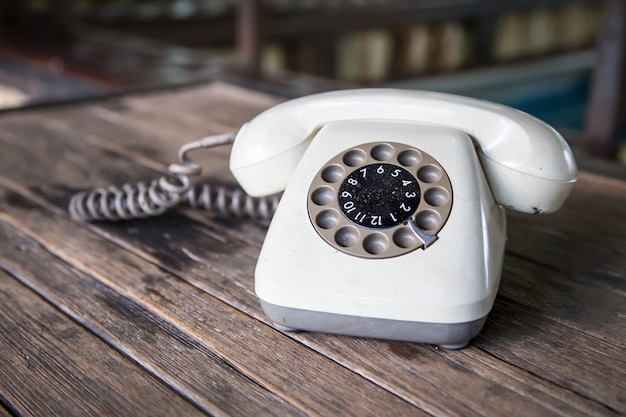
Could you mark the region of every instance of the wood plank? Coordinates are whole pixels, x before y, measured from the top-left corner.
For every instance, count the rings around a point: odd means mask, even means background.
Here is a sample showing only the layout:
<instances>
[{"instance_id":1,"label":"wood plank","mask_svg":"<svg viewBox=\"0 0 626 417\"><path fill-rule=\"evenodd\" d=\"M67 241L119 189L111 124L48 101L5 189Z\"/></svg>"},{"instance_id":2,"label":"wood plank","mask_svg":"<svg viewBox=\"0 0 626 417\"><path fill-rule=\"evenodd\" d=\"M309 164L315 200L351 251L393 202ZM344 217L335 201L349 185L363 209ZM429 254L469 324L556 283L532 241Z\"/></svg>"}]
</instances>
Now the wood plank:
<instances>
[{"instance_id":1,"label":"wood plank","mask_svg":"<svg viewBox=\"0 0 626 417\"><path fill-rule=\"evenodd\" d=\"M111 110L117 110L118 114L131 113L138 118L134 120L146 120L151 131L169 128L179 137L182 130L175 129L177 125L183 128L182 132L191 132L198 136L203 136L207 124L217 123L229 126L236 129L262 111L278 103L278 98L221 83L212 83L203 88L191 88L181 89L179 93L174 95L162 93L129 96L120 102L123 106L112 106Z\"/></svg>"},{"instance_id":2,"label":"wood plank","mask_svg":"<svg viewBox=\"0 0 626 417\"><path fill-rule=\"evenodd\" d=\"M496 357L540 377L544 380L591 400L604 407L603 413L623 414L626 410L626 404L623 395L626 389L626 358L624 347L619 345L590 338L585 333L574 331L564 331L561 325L543 318L530 309L520 309L514 301L501 296L495 305L494 316L476 342L477 346Z\"/></svg>"},{"instance_id":3,"label":"wood plank","mask_svg":"<svg viewBox=\"0 0 626 417\"><path fill-rule=\"evenodd\" d=\"M0 218L35 238L55 257L92 276L104 285L132 300L137 304L173 323L193 340L220 356L223 360L265 388L283 396L285 400L305 410L318 412L324 415L341 413L345 415L399 415L420 414L418 410L403 400L292 340L280 337L280 333L204 293L157 266L147 263L143 259L131 254L124 248L103 239L59 216L38 208L15 193L3 194L4 203ZM214 266L214 271L201 270L202 280L235 287L241 283L222 275L233 273ZM77 303L64 292L55 287L49 287L64 305ZM59 244L59 236L74 236L73 240L65 239L63 244ZM168 241L175 245L179 236L171 236ZM35 287L46 287L48 282L36 282ZM109 322L104 321L100 324L114 331ZM190 268L189 259L180 258ZM238 257L235 250L230 257ZM215 250L218 246L213 241L212 245ZM17 261L11 268L19 267ZM33 280L39 277L32 273ZM80 310L80 315L89 313Z\"/></svg>"},{"instance_id":4,"label":"wood plank","mask_svg":"<svg viewBox=\"0 0 626 417\"><path fill-rule=\"evenodd\" d=\"M11 243L0 248L1 268L11 271L13 276L112 346L146 369L158 380L165 381L182 396L210 415L301 415L302 411L284 401L278 396L267 391L238 371L228 362L176 327L165 318L147 310L130 298L64 263L32 239L8 224L0 221L0 240Z\"/></svg>"},{"instance_id":5,"label":"wood plank","mask_svg":"<svg viewBox=\"0 0 626 417\"><path fill-rule=\"evenodd\" d=\"M321 335L304 334L291 336L400 396L428 411L450 414L502 414L506 409L513 413L517 407L548 413L561 413L565 415L598 415L617 410L624 406L613 398L608 409L597 400L585 398L585 386L580 393L553 382L563 380L573 369L558 373L552 380L544 375L518 371L515 363L493 357L480 350L468 358L424 346ZM186 281L252 316L264 320L253 293L252 271L257 248L250 248L240 240L233 238L233 229L239 229L242 233L263 234L262 230L255 229L250 222L233 222L208 215L202 225L173 214L157 220L112 225L106 224L89 226L96 232L135 252L143 258L175 273ZM107 180L118 174L100 171L97 165L124 166L123 155L109 153L104 161L97 150L83 144L81 150L66 146L63 141L73 139L42 128L32 120L29 129L47 139L29 141L29 150L16 143L20 140L6 131L0 135L13 154L28 160L30 152L41 152L44 143L54 140L74 166L66 172L56 174L67 183L73 183L91 169L98 172L98 180ZM13 221L45 241L46 246L55 246L60 230L35 228L40 224L57 223L43 218L18 215L16 211ZM556 324L559 337L569 337L572 330L534 308L539 326ZM48 202L62 207L61 190L40 184L40 188ZM2 169L1 173L14 184L33 182L28 176ZM70 260L77 248L64 248L62 258ZM441 405L442 392L453 392L456 399L448 398L449 402ZM507 399L505 406L498 396L483 398L486 392L495 392ZM106 270L105 260L92 259L99 269ZM137 166L126 173L131 177L146 168ZM516 312L523 316L526 306L514 303ZM596 339L586 336L585 344L595 345ZM534 395L536 385L543 388L543 395ZM496 310L490 321L498 319L500 313ZM599 343L600 349L611 349L604 343ZM548 269L544 273L558 275L554 270ZM613 383L608 377L600 385ZM551 356L542 360L551 364ZM467 392L468 386L477 388ZM540 357L538 367L543 369ZM388 377L391 368L393 379Z\"/></svg>"},{"instance_id":6,"label":"wood plank","mask_svg":"<svg viewBox=\"0 0 626 417\"><path fill-rule=\"evenodd\" d=\"M327 410L323 414L336 413L338 402L335 398L329 398L326 392L327 388L335 385L346 386L348 399L341 401L351 408L355 414L367 414L366 410L376 409L373 403L386 404L389 410L379 410L378 414L383 415L388 412L414 413L418 411L397 397L382 390L365 380L359 379L353 380L351 372L332 364L325 366L326 360L306 349L305 352L297 348L298 344L291 341L288 355L275 346L267 351L261 349L253 354L255 348L259 348L259 326L248 320L244 320L245 325L252 334L240 335L235 339L244 338L245 343L234 339L227 329L237 329L242 326L236 319L242 320L241 315L229 309L216 312L206 306L198 306L195 293L188 288L181 288L176 292L184 295L184 299L177 302L177 309L182 310L184 319L180 324L183 329L190 326L187 321L191 320L195 323L191 327L205 327L204 317L207 313L218 321L207 330L202 330L200 338L209 341L214 337L210 329L217 328L219 333L223 333L220 348L210 347L223 354L232 355L238 360L243 360L244 364L238 363L236 367L254 373L259 371L260 375L254 375L253 380L269 378L269 382L265 381L264 385L272 387L290 387L294 384L299 388L298 394L288 393L289 398L309 410ZM15 169L30 157L36 154L45 155L51 140L66 137L62 135L47 135L47 141L43 132L37 132L30 123L26 124L31 127L22 133L30 132L31 142L19 151L20 145L14 147L7 145L6 149L11 158L18 158L19 164L1 164L26 182L31 182L25 178L32 172ZM159 268L147 274L152 277L149 283L137 282L138 288L142 293L141 297L147 297L154 309L159 300L154 301L155 294L168 294L167 299L171 298L171 290L158 291L152 281L177 281L175 277L161 278L163 271ZM137 270L146 271L139 260L124 261L120 269L115 287L121 288L127 285L127 276L135 274ZM92 254L99 262L103 260L100 254L113 252L109 247L90 249L77 241L80 245L67 253L70 258L86 251ZM274 345L277 339L275 330L267 329L265 339L269 338ZM111 262L107 260L99 265L105 268L97 274L106 276ZM66 157L66 167L73 165L73 159L66 148L63 152ZM57 230L53 234L52 241L57 241L59 236L74 234ZM267 367L267 363L281 363L274 366L282 371L276 376L275 370ZM223 243L212 240L211 250L218 250ZM299 363L306 368L312 367L310 371L306 372L293 365L302 359ZM35 182L46 189L43 177L38 177ZM85 260L73 259L81 268L85 267ZM234 323L223 324L223 318L235 319ZM48 161L55 164L55 156L48 153ZM38 227L32 233L39 236L44 230ZM38 143L45 148L35 151L34 143ZM277 354L286 356L288 360L284 364L281 357L274 357ZM179 238L175 235L171 235L166 240L173 239L172 244ZM48 224L58 223L51 218L46 221L39 219ZM50 173L48 167L40 166L43 171ZM316 369L321 369L322 375L316 375ZM98 151L100 161L104 162L102 154ZM58 242L50 242L53 247L58 246ZM23 210L18 217L25 219ZM88 245L94 244L88 236ZM158 237L162 240L164 236L157 232ZM132 235L141 231L128 231ZM193 306L197 311L187 311ZM1 136L6 137L8 133L4 131ZM29 204L17 204L23 208ZM358 394L351 393L352 390L358 390ZM231 256L237 256L236 250ZM247 273L251 272L247 264ZM136 268L128 267L129 263ZM125 289L120 291L126 292L129 290ZM153 230L158 231L159 226ZM175 262L174 257L169 257ZM175 313L169 312L168 316ZM68 171L72 172L71 166Z\"/></svg>"},{"instance_id":7,"label":"wood plank","mask_svg":"<svg viewBox=\"0 0 626 417\"><path fill-rule=\"evenodd\" d=\"M517 213L510 213L511 225L508 230L510 238L508 244L509 252L523 258L532 258L543 265L561 270L568 274L568 279L583 282L587 285L602 287L623 295L626 294L626 210L626 181L581 172L577 184L565 205L559 212L544 216L529 216ZM558 216L558 223L553 220L554 216ZM545 249L538 251L538 247ZM590 235L589 230L594 230Z\"/></svg>"},{"instance_id":8,"label":"wood plank","mask_svg":"<svg viewBox=\"0 0 626 417\"><path fill-rule=\"evenodd\" d=\"M176 95L160 93L132 96L113 101L84 106L55 109L55 117L41 120L49 129L71 135L78 140L93 141L109 150L133 156L139 162L164 172L169 163L177 162L178 149L184 144L208 135L237 131L241 125L265 109L279 103L276 98L220 83L212 83L202 88L182 89ZM234 180L222 162L228 157L230 147L223 147L196 153L191 156L204 168L206 178L208 171L207 167L212 167L210 176L234 183ZM213 167L220 167L219 171Z\"/></svg>"},{"instance_id":9,"label":"wood plank","mask_svg":"<svg viewBox=\"0 0 626 417\"><path fill-rule=\"evenodd\" d=\"M398 356L398 349L403 350L402 345L406 345L410 348L411 344L392 344L390 350L381 350L379 344L387 345L385 342L378 342L368 341L372 346L368 349L363 349L362 343L356 339L348 338L339 338L346 341L349 349L338 357L350 356L355 357L355 362L360 363L364 362L371 366L373 364L383 380L392 368L396 372L394 379L399 378L400 382L399 386L394 386L394 389L402 388L399 391L412 389L410 384L415 384L416 380L422 382L417 384L422 390L431 391L430 385L437 379L441 379L441 384L454 389L457 384L459 389L468 384L472 384L476 385L479 382L474 379L468 369L455 369L452 363L452 369L447 369L437 358L438 353L431 354L432 364L425 360L425 364L419 372L415 370L412 364L416 357L420 357L419 350L415 356L405 354L400 357L403 366L398 369L390 367L389 360L384 358ZM465 403L468 399L460 399L448 398L446 402L446 408L439 411L448 414L457 407L464 411L458 415L468 415L474 414ZM511 404L512 410L519 405L519 398L517 393L511 392L505 389L501 389L500 398L507 398L507 403ZM436 403L435 398L441 398L441 388L433 387L431 392L430 392L433 410L437 410L441 405ZM42 228L38 228L36 233L40 234L49 235L46 239L52 239L46 243L54 245L55 240L54 236L59 236L60 230L55 230L43 233ZM474 396L475 400L473 405L481 410L481 413L488 412L489 408L485 407L484 399L479 399ZM95 253L97 258L102 258L97 254L107 252L103 249L91 248L83 245L83 250L87 250L90 253ZM59 221L52 221L39 218L33 221L37 224L55 224ZM500 400L494 402L490 413L496 413L502 406L498 404ZM171 302L171 289L164 290L158 290L159 295L167 293L168 302ZM316 335L329 342L334 343L335 337L331 337L322 335ZM78 248L68 248L68 252L61 256L65 256L75 253ZM565 402L558 408L563 409L571 415L572 415ZM100 261L105 269L110 262L110 259L105 259ZM430 369L428 374L430 378L425 380L423 376L425 369ZM20 221L24 221L29 216L22 213ZM91 265L97 261L91 260L83 260ZM302 338L304 341L308 341L310 335ZM59 250L56 249L55 255L60 257ZM152 289L152 293L157 293L157 289ZM387 384L395 385L394 383L387 381ZM354 368L354 362L349 365ZM525 407L533 408L530 404ZM492 385L488 381L484 384ZM33 223L30 228L35 228ZM429 351L428 347L423 349ZM129 261L124 261L125 265ZM108 253L112 253L109 249ZM89 242L90 247L92 242ZM574 412L573 415L578 413Z\"/></svg>"},{"instance_id":10,"label":"wood plank","mask_svg":"<svg viewBox=\"0 0 626 417\"><path fill-rule=\"evenodd\" d=\"M208 134L222 133L235 130L243 123L266 108L277 103L276 98L221 83L211 83L206 87L195 89L176 89L177 94L171 97L164 93L153 93L127 97L100 104L54 108L53 117L37 118L36 124L44 125L57 136L67 136L75 141L93 143L109 152L120 153L129 156L139 164L159 171L146 171L131 164L121 166L111 165L110 170L116 178L109 183L118 185L157 178L164 173L168 164L176 161L179 147L187 142ZM193 179L197 183L230 184L234 187L235 181L224 163L228 157L231 147L222 147L193 153L192 158L204 167L205 174ZM102 175L89 168L80 176L81 180L75 183L76 191L97 186L109 186ZM29 136L28 126L34 122L28 118L24 120L23 115L13 115L4 119L5 126L15 126L13 134ZM231 228L241 240L259 243L263 241L264 229L257 233ZM171 127L167 119L177 120L178 108L185 114L197 115L192 118L181 118L185 121L167 133ZM95 165L100 157L99 153L86 153L83 157L93 156ZM189 214L194 217L207 216L203 211ZM254 222L255 228L263 227L262 223ZM194 134L180 134L191 130ZM236 104L241 101L245 102L243 106ZM150 103L153 97L156 104ZM212 109L221 109L218 113Z\"/></svg>"},{"instance_id":11,"label":"wood plank","mask_svg":"<svg viewBox=\"0 0 626 417\"><path fill-rule=\"evenodd\" d=\"M23 149L18 150L21 146L12 147L7 144L5 149L9 151L6 155L11 155L11 158L16 157L21 162L17 164L1 164L5 167L14 175L21 177L21 181L25 181L26 183L37 184L39 189L47 189L43 176L39 177L33 182L27 178L32 172L16 169L16 168L29 158L28 153L31 157L36 154L46 155L51 140L61 139L68 136L58 135L47 135L47 140L43 132L38 132L34 125L28 123L29 129L22 133L27 134L29 130L31 141ZM323 387L316 385L330 377L323 377L318 376L308 379L306 373L297 373L295 377L292 373L298 371L297 369L293 370L288 364L282 364L279 368L289 367L289 369L279 376L281 383L277 383L271 379L276 379L276 376L270 377L270 386L291 386L294 382L303 390L298 395L306 397L303 401L306 405L312 409L324 409L324 407L336 407L336 404L332 405L333 400L328 400ZM348 400L346 404L350 404L352 401L356 401L352 406L355 413L359 413L359 410L363 411L362 407L372 407L369 402L377 400L388 405L398 403L397 409L401 410L415 412L412 407L406 408L407 404L393 396L389 397L389 395L377 388L374 388L374 392L370 392L362 387L364 383L366 387L371 385L365 381L357 382L348 377L353 374L347 371L331 372L326 366L318 365L316 367L325 370L325 375L330 375L331 380L327 381L326 386L332 386L336 384L337 378L345 380L341 384L351 387L348 389L361 389L368 393L365 398L361 395L351 395L352 400ZM235 356L243 356L244 362L248 362L252 361L252 365L240 366L244 369L248 369L251 366L253 370L260 370L261 374L269 372L273 374L273 370L267 370L265 364L275 362L275 358L271 357L271 359L263 358L259 358L246 352L242 351L237 347ZM128 266L121 268L126 272L116 278L122 281L116 285L122 287L126 285L125 280L127 275L132 275L137 273L135 272L141 268L137 264L137 269L132 269L128 270ZM76 168L71 166L76 162L73 158L68 155L72 152L65 149L63 151L67 163L63 166L70 172ZM191 319L197 323L193 326L203 326L198 320L208 312L201 309L202 315L200 312L186 313L185 316L192 315ZM186 293L190 290L184 290L180 289L178 292L185 294L186 300L180 301L178 309L183 309L180 306L194 305L193 299L188 299L191 295ZM223 352L228 352L233 349L232 344L237 342L224 335L221 343L227 344L226 348L219 348ZM286 355L291 358L291 362L295 363L297 358L302 358L306 359L309 355L298 353L298 349L294 348L289 350L297 353ZM250 350L254 350L258 345L251 341L259 336L255 333L246 339L246 343L240 345L243 346L247 344ZM233 311L227 310L213 315L219 318L222 317L239 317ZM149 291L146 295L145 283L138 283L140 289L144 297L151 299L154 293ZM74 248L72 253L68 253L71 257L82 252L87 248L81 244ZM103 249L101 250L90 250L89 252L93 253L96 258L102 260L99 253L109 253L110 249ZM318 362L323 359L311 359L301 363L304 366L309 366ZM67 232L55 231L53 239L54 241L58 240L58 236L67 235ZM102 264L105 272L100 271L99 275L106 275L109 268L108 261ZM236 328L237 326L231 324L227 325L216 324L216 328ZM48 153L46 158L50 163L55 164L55 156ZM211 245L213 250L219 249L221 242L212 241ZM33 146L35 142L41 145L45 148L35 152L37 145ZM270 350L270 356L281 350L275 348ZM45 172L50 173L49 167L41 166L40 168ZM106 162L102 159L102 154L98 151L99 159L107 165L110 163ZM32 233L37 234L44 231L43 230L32 230ZM56 223L56 221L49 219L48 221L44 221L44 223ZM275 332L271 331L270 335L274 335L270 339L275 340ZM172 238L176 241L177 236L169 236L166 240ZM162 240L164 236L157 232L158 237ZM142 233L136 231L128 231L131 235L135 233ZM7 131L3 131L2 136L9 135ZM162 270L158 269L157 275L163 274ZM266 352L259 352L260 355L264 355L269 354ZM57 246L57 243L51 242L52 247ZM248 324L249 327L259 327L252 324ZM316 381L313 388L311 388L312 381ZM89 171L88 167L84 166L85 172ZM139 261L134 260L131 264L135 264ZM69 176L76 178L75 173ZM204 338L210 337L203 333ZM176 279L170 276L169 280ZM78 176L84 175L79 172ZM20 215L19 218L26 218ZM83 165L87 161L83 160ZM158 231L158 227L153 230ZM173 261L175 257L170 257ZM313 357L318 358L315 354ZM81 267L85 266L81 263ZM154 299L150 302L154 303ZM334 369L332 365L330 369ZM64 200L63 204L67 203ZM208 314L211 314L209 309ZM182 327L187 327L187 324ZM267 379L267 376L262 377ZM168 293L166 291L161 293Z\"/></svg>"},{"instance_id":12,"label":"wood plank","mask_svg":"<svg viewBox=\"0 0 626 417\"><path fill-rule=\"evenodd\" d=\"M605 285L598 285L596 277L583 272L571 274L566 271L558 270L523 259L510 256L506 258L503 278L499 293L531 309L540 311L543 316L591 336L622 347L626 348L626 330L623 324L623 319L626 315L626 303L625 294L617 292ZM600 304L603 308L599 309Z\"/></svg>"},{"instance_id":13,"label":"wood plank","mask_svg":"<svg viewBox=\"0 0 626 417\"><path fill-rule=\"evenodd\" d=\"M0 311L0 332L3 336L0 340L0 387L6 402L10 402L11 412L20 415L71 415L150 416L206 415L162 384L121 354L112 350L104 343L44 301L5 272L0 269L0 305L4 306Z\"/></svg>"}]
</instances>

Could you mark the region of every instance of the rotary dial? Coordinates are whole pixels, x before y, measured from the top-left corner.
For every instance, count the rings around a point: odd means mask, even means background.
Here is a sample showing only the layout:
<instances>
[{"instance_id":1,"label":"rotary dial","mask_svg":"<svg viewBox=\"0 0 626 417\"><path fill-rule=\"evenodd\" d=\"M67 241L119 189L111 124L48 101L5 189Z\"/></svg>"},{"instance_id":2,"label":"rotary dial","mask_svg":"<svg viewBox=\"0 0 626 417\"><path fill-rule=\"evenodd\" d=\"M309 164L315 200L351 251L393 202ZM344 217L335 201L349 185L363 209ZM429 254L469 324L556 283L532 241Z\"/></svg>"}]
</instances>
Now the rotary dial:
<instances>
[{"instance_id":1,"label":"rotary dial","mask_svg":"<svg viewBox=\"0 0 626 417\"><path fill-rule=\"evenodd\" d=\"M309 190L307 203L310 220L317 233L329 244L338 250L351 255L368 258L387 258L401 255L420 248L425 249L436 241L438 233L447 221L452 205L452 189L450 181L444 169L433 157L418 149L404 144L387 142L364 144L347 150L328 161L316 175Z\"/></svg>"}]
</instances>

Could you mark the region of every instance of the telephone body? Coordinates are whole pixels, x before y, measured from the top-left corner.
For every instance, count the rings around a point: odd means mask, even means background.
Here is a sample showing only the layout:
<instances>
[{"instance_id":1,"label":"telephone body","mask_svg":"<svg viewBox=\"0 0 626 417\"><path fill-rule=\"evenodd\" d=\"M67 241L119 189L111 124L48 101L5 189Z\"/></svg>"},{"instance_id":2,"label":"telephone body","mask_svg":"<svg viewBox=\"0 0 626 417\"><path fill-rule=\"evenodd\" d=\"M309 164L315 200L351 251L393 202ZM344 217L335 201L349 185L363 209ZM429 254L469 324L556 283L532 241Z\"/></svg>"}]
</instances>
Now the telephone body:
<instances>
[{"instance_id":1,"label":"telephone body","mask_svg":"<svg viewBox=\"0 0 626 417\"><path fill-rule=\"evenodd\" d=\"M494 103L441 93L386 89L362 89L323 93L289 101L269 109L243 126L234 140L229 169L246 192L257 197L285 190L266 236L255 271L255 289L266 315L281 328L436 344L448 348L461 348L480 332L493 305L501 275L506 235L506 208L534 214L555 211L562 205L576 180L577 168L568 145L553 128L525 113Z\"/></svg>"}]
</instances>

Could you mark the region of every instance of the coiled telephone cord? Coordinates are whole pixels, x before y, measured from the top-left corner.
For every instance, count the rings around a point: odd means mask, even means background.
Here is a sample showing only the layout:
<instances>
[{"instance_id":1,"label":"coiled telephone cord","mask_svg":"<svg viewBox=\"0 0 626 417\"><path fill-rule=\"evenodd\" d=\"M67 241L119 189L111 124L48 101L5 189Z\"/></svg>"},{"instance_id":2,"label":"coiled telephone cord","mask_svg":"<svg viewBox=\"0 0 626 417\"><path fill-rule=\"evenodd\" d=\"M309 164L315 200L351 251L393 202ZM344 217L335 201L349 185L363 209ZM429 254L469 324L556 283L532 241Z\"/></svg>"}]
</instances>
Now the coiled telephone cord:
<instances>
[{"instance_id":1,"label":"coiled telephone cord","mask_svg":"<svg viewBox=\"0 0 626 417\"><path fill-rule=\"evenodd\" d=\"M178 152L180 163L168 166L169 174L153 180L149 183L141 182L95 189L77 193L71 198L68 209L71 217L76 220L89 221L107 220L112 221L136 219L157 216L182 203L195 208L219 212L223 214L256 219L271 219L279 202L279 196L255 198L238 189L230 190L225 187L206 184L192 186L189 176L201 174L201 167L187 156L190 151L223 145L232 144L236 134L231 133L208 137L183 145Z\"/></svg>"}]
</instances>

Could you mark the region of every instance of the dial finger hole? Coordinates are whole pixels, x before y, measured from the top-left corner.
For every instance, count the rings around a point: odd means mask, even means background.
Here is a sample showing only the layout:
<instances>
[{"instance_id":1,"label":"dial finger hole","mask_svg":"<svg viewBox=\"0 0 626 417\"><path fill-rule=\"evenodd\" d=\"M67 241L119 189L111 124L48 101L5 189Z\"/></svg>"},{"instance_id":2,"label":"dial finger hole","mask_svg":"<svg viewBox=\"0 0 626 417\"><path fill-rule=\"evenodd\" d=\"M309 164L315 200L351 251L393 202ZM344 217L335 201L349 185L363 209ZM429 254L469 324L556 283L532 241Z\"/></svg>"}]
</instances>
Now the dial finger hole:
<instances>
[{"instance_id":1,"label":"dial finger hole","mask_svg":"<svg viewBox=\"0 0 626 417\"><path fill-rule=\"evenodd\" d=\"M340 216L338 212L334 210L328 209L319 213L316 218L316 223L320 228L325 229L331 229L337 226L340 220Z\"/></svg>"},{"instance_id":2,"label":"dial finger hole","mask_svg":"<svg viewBox=\"0 0 626 417\"><path fill-rule=\"evenodd\" d=\"M417 214L415 221L417 225L420 229L428 231L437 229L441 223L441 219L438 213L432 210L424 210Z\"/></svg>"},{"instance_id":3,"label":"dial finger hole","mask_svg":"<svg viewBox=\"0 0 626 417\"><path fill-rule=\"evenodd\" d=\"M356 167L362 165L367 159L367 154L363 150L359 149L353 149L345 154L343 158L343 162L347 165L352 167Z\"/></svg>"},{"instance_id":4,"label":"dial finger hole","mask_svg":"<svg viewBox=\"0 0 626 417\"><path fill-rule=\"evenodd\" d=\"M406 249L414 247L418 245L419 241L417 237L409 228L403 228L396 231L393 236L393 242L399 247Z\"/></svg>"},{"instance_id":5,"label":"dial finger hole","mask_svg":"<svg viewBox=\"0 0 626 417\"><path fill-rule=\"evenodd\" d=\"M389 245L389 240L384 234L380 233L374 233L369 235L365 238L363 242L363 246L364 250L371 254L376 255L380 254L384 252L388 249Z\"/></svg>"},{"instance_id":6,"label":"dial finger hole","mask_svg":"<svg viewBox=\"0 0 626 417\"><path fill-rule=\"evenodd\" d=\"M350 226L346 226L338 230L335 236L335 242L339 245L343 247L350 247L355 245L359 241L360 235L359 231L354 227Z\"/></svg>"},{"instance_id":7,"label":"dial finger hole","mask_svg":"<svg viewBox=\"0 0 626 417\"><path fill-rule=\"evenodd\" d=\"M332 202L334 198L334 192L332 188L328 187L320 187L315 190L311 195L311 199L316 205L323 206L328 204Z\"/></svg>"},{"instance_id":8,"label":"dial finger hole","mask_svg":"<svg viewBox=\"0 0 626 417\"><path fill-rule=\"evenodd\" d=\"M441 179L443 174L442 169L434 165L428 165L419 169L417 173L419 179L426 183L436 183Z\"/></svg>"},{"instance_id":9,"label":"dial finger hole","mask_svg":"<svg viewBox=\"0 0 626 417\"><path fill-rule=\"evenodd\" d=\"M435 187L428 190L424 193L424 199L428 204L432 206L439 207L445 205L449 200L449 194L447 190L441 187Z\"/></svg>"},{"instance_id":10,"label":"dial finger hole","mask_svg":"<svg viewBox=\"0 0 626 417\"><path fill-rule=\"evenodd\" d=\"M395 150L391 145L387 144L381 144L376 146L371 149L371 156L375 159L379 161L383 161L391 159L393 157Z\"/></svg>"},{"instance_id":11,"label":"dial finger hole","mask_svg":"<svg viewBox=\"0 0 626 417\"><path fill-rule=\"evenodd\" d=\"M327 167L322 171L321 176L324 181L328 183L334 183L341 180L343 178L345 171L343 167L339 165L332 165Z\"/></svg>"},{"instance_id":12,"label":"dial finger hole","mask_svg":"<svg viewBox=\"0 0 626 417\"><path fill-rule=\"evenodd\" d=\"M412 167L416 166L422 161L422 156L417 150L411 149L410 150L406 150L402 152L398 155L398 162L403 165L408 167Z\"/></svg>"}]
</instances>

